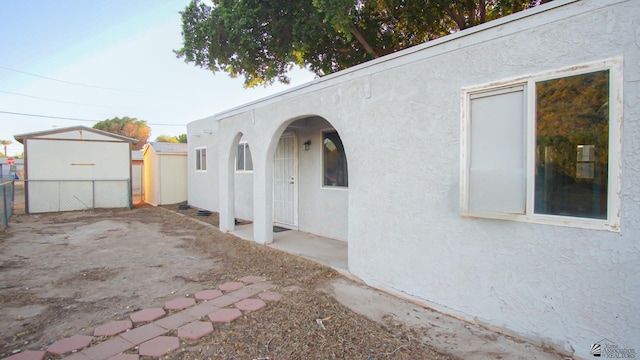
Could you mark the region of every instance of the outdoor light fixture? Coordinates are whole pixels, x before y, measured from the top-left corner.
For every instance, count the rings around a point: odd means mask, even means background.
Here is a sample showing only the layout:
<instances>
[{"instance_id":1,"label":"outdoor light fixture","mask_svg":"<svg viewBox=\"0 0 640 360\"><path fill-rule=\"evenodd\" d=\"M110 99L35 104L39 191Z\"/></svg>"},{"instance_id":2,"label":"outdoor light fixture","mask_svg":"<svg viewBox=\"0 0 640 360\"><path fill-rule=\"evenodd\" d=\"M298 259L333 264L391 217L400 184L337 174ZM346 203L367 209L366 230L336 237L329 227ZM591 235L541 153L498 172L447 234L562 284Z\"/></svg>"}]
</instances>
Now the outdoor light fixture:
<instances>
[{"instance_id":1,"label":"outdoor light fixture","mask_svg":"<svg viewBox=\"0 0 640 360\"><path fill-rule=\"evenodd\" d=\"M303 148L306 152L307 151L310 149L311 141L312 140L308 140L303 143Z\"/></svg>"}]
</instances>

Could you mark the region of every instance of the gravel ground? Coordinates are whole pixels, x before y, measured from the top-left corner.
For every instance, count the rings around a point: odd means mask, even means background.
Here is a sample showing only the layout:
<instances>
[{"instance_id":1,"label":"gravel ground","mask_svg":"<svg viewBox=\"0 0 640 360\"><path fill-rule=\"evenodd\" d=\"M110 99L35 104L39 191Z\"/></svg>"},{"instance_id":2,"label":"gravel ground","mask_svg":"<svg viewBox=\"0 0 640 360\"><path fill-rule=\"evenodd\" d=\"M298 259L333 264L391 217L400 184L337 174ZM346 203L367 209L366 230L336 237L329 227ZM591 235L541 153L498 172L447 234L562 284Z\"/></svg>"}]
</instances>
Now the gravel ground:
<instances>
[{"instance_id":1,"label":"gravel ground","mask_svg":"<svg viewBox=\"0 0 640 360\"><path fill-rule=\"evenodd\" d=\"M90 335L94 327L110 321L123 319L138 308L157 307L179 295L216 287L220 284L249 275L258 275L275 284L284 297L256 312L246 314L229 324L217 324L213 334L196 341L182 340L180 349L162 358L172 359L449 359L426 344L423 336L390 319L383 323L375 322L344 307L324 290L328 282L342 277L333 270L292 255L221 233L214 227L195 222L192 218L217 226L217 216L196 216L196 209L178 210L177 205L160 208L142 205L133 209L103 210L34 215L13 215L8 229L0 232L0 342L0 359L17 349L43 350L52 340L77 334ZM323 319L324 328L317 323L316 319Z\"/></svg>"}]
</instances>

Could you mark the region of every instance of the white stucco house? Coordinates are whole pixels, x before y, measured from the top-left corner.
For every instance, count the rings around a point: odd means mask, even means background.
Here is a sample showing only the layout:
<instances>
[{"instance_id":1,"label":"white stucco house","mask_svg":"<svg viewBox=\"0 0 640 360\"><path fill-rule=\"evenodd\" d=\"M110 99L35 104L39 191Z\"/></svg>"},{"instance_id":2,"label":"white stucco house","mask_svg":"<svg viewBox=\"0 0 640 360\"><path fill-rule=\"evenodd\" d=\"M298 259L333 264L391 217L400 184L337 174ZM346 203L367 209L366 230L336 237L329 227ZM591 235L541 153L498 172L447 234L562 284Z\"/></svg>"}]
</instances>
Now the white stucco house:
<instances>
[{"instance_id":1,"label":"white stucco house","mask_svg":"<svg viewBox=\"0 0 640 360\"><path fill-rule=\"evenodd\" d=\"M106 208L131 207L131 145L138 140L83 126L74 126L18 135L14 138L24 145L25 209L27 213L36 213Z\"/></svg>"},{"instance_id":2,"label":"white stucco house","mask_svg":"<svg viewBox=\"0 0 640 360\"><path fill-rule=\"evenodd\" d=\"M557 0L550 3L389 55L275 95L188 124L189 153L188 200L191 205L219 212L221 231L233 231L235 217L253 220L253 240L264 245L273 242L273 224L348 242L348 271L370 285L409 298L424 305L577 357L590 357L591 345L605 338L622 348L640 350L640 135L640 0Z\"/></svg>"},{"instance_id":3,"label":"white stucco house","mask_svg":"<svg viewBox=\"0 0 640 360\"><path fill-rule=\"evenodd\" d=\"M187 144L179 143L150 142L145 147L143 151L144 165L144 201L150 204L155 205L176 204L187 200Z\"/></svg>"}]
</instances>

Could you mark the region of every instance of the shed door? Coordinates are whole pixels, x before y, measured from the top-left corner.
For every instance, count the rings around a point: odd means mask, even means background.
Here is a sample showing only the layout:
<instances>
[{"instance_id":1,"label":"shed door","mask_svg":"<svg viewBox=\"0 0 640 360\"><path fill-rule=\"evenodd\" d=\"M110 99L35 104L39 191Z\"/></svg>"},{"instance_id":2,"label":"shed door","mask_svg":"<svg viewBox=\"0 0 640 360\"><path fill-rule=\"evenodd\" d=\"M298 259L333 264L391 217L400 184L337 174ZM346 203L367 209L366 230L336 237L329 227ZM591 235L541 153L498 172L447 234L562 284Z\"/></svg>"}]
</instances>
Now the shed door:
<instances>
[{"instance_id":1,"label":"shed door","mask_svg":"<svg viewBox=\"0 0 640 360\"><path fill-rule=\"evenodd\" d=\"M297 140L294 133L284 133L280 139L274 157L274 202L274 224L289 228L297 228L297 207L297 157L296 146Z\"/></svg>"}]
</instances>

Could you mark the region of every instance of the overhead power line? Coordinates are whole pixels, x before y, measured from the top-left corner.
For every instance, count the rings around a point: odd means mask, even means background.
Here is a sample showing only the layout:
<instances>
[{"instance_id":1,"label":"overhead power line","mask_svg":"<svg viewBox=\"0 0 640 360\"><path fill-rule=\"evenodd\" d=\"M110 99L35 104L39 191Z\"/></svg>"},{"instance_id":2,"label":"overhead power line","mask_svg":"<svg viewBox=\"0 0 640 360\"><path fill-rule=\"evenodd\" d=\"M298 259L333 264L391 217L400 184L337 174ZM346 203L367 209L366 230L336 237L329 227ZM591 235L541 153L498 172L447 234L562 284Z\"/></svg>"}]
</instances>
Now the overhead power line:
<instances>
[{"instance_id":1,"label":"overhead power line","mask_svg":"<svg viewBox=\"0 0 640 360\"><path fill-rule=\"evenodd\" d=\"M44 118L59 119L70 120L84 122L98 122L102 120L93 120L74 118L66 117L48 116L44 115L30 114L14 112L0 111L0 113L7 114L23 116L38 117Z\"/></svg>"},{"instance_id":2,"label":"overhead power line","mask_svg":"<svg viewBox=\"0 0 640 360\"><path fill-rule=\"evenodd\" d=\"M0 69L6 70L31 76L53 81L67 84L72 85L85 87L113 91L120 91L127 92L144 93L139 91L123 89L106 87L99 86L79 83L58 79L53 78L41 75L23 71L5 67L0 65Z\"/></svg>"},{"instance_id":3,"label":"overhead power line","mask_svg":"<svg viewBox=\"0 0 640 360\"><path fill-rule=\"evenodd\" d=\"M98 120L82 119L78 118L64 117L44 115L15 112L3 111L0 110L0 113L5 114L34 117L46 118L55 119L69 120L83 122L98 122L103 121L109 119ZM167 124L151 123L147 123L147 125L156 126L173 126L180 127L187 126L184 124Z\"/></svg>"},{"instance_id":4,"label":"overhead power line","mask_svg":"<svg viewBox=\"0 0 640 360\"><path fill-rule=\"evenodd\" d=\"M0 90L0 93L4 93L17 96L29 97L30 98L39 99L49 101L69 104L86 106L99 107L107 108L111 108L132 109L129 107L117 107L104 105L90 104L75 102L67 101L36 96L31 95L5 91Z\"/></svg>"}]
</instances>

